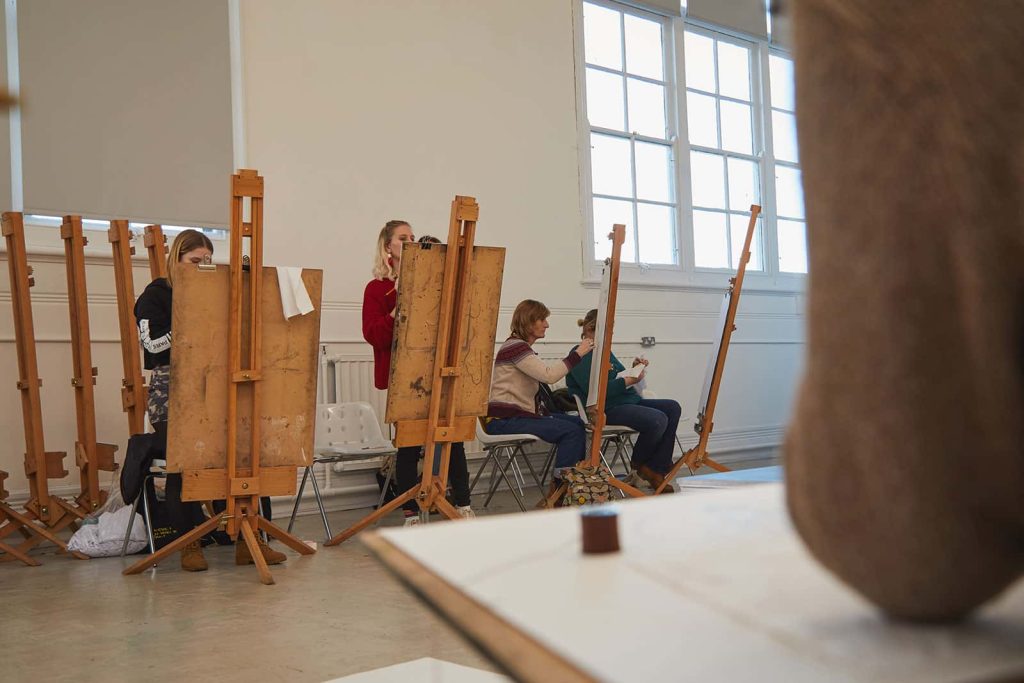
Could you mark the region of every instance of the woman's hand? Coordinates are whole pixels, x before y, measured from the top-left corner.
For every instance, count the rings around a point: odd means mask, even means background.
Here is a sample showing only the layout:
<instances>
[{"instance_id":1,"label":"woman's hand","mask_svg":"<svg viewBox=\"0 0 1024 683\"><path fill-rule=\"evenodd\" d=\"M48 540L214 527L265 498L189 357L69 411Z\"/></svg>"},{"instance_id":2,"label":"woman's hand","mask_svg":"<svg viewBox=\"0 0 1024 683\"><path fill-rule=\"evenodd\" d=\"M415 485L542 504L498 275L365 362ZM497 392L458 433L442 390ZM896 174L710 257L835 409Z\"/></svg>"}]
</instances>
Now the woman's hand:
<instances>
[{"instance_id":1,"label":"woman's hand","mask_svg":"<svg viewBox=\"0 0 1024 683\"><path fill-rule=\"evenodd\" d=\"M581 358L591 352L594 346L594 341L589 338L585 338L581 340L581 341L576 350L577 353Z\"/></svg>"},{"instance_id":2,"label":"woman's hand","mask_svg":"<svg viewBox=\"0 0 1024 683\"><path fill-rule=\"evenodd\" d=\"M641 364L645 366L649 365L649 361L645 358L641 357L636 357L633 361L632 366L634 367Z\"/></svg>"}]
</instances>

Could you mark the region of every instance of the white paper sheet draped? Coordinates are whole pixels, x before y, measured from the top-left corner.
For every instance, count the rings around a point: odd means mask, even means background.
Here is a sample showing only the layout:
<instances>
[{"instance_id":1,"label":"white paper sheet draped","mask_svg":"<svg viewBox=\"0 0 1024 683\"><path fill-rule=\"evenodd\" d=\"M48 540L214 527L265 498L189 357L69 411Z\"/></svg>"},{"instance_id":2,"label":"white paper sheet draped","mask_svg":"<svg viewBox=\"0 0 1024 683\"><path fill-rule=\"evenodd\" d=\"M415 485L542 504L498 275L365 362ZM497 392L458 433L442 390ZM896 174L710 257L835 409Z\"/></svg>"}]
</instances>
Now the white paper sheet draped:
<instances>
[{"instance_id":1,"label":"white paper sheet draped","mask_svg":"<svg viewBox=\"0 0 1024 683\"><path fill-rule=\"evenodd\" d=\"M301 277L302 267L286 267L276 266L283 310L286 320L298 315L304 315L314 310L305 285Z\"/></svg>"}]
</instances>

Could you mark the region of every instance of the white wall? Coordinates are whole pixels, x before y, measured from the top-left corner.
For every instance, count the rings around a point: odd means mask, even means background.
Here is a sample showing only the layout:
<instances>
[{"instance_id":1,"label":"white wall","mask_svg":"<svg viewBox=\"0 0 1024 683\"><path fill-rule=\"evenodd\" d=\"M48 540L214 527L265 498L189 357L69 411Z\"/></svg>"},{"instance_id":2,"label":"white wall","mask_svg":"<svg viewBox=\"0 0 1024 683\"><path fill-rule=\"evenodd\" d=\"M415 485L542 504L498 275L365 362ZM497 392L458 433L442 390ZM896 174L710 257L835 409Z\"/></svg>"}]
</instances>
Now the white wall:
<instances>
[{"instance_id":1,"label":"white wall","mask_svg":"<svg viewBox=\"0 0 1024 683\"><path fill-rule=\"evenodd\" d=\"M552 309L551 328L541 351L546 355L566 350L579 336L574 320L596 304L597 290L581 285L582 216L577 141L572 0L454 0L365 2L241 0L244 109L248 165L266 176L266 261L325 269L323 337L332 352L370 356L360 334L359 309L377 230L389 217L409 220L418 234L446 235L449 204L455 193L475 196L481 205L477 243L507 247L499 338L504 338L511 310L523 297L539 298ZM802 299L794 294L744 293L714 430L732 449L772 449L778 444L788 414L802 355ZM656 336L657 347L642 350L651 361L650 382L661 396L679 399L685 415L693 417L722 296L716 291L622 289L615 353L624 358L640 353L640 336ZM0 453L0 469L11 471L10 490L23 490L20 413L14 382L15 360L5 273L0 294L0 430L12 436ZM44 401L49 449L71 449L74 439L68 371L60 372L69 351L56 340L40 346L46 369ZM101 373L97 393L101 440L126 432L117 393L121 367L115 344L99 343L93 351ZM58 340L67 339L67 312L62 300L61 264L49 264L57 273L34 291L38 331ZM89 270L94 339L113 340L117 334L110 269L98 261Z\"/></svg>"}]
</instances>

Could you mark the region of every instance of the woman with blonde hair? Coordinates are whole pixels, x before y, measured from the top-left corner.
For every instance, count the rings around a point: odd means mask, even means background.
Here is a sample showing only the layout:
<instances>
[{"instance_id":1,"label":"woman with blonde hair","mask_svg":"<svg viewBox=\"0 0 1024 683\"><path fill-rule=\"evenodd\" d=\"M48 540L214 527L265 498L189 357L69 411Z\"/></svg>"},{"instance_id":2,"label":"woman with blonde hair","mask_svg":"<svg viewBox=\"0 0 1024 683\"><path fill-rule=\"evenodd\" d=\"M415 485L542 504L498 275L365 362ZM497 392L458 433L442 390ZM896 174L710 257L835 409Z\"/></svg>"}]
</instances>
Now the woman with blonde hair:
<instances>
[{"instance_id":1,"label":"woman with blonde hair","mask_svg":"<svg viewBox=\"0 0 1024 683\"><path fill-rule=\"evenodd\" d=\"M614 355L610 353L610 368L606 379L607 387L605 409L607 424L627 426L637 431L639 435L632 451L631 466L635 474L656 489L664 481L665 475L671 468L677 428L681 413L680 403L670 399L644 399L635 387L642 379L648 362L641 358L634 359L633 366L646 366L638 377L617 377L626 368ZM592 361L589 357L571 370L566 381L568 390L587 404ZM596 329L597 309L592 309L577 323L582 329L582 341L593 340ZM671 485L667 485L662 492L673 492Z\"/></svg>"},{"instance_id":2,"label":"woman with blonde hair","mask_svg":"<svg viewBox=\"0 0 1024 683\"><path fill-rule=\"evenodd\" d=\"M362 310L362 327L364 339L372 346L374 355L374 384L377 389L387 390L389 381L398 286L403 244L415 242L411 225L404 220L389 220L379 232L375 253L372 280L365 286ZM469 478L463 443L452 443L449 472L453 503L460 515L467 518L475 516L470 504ZM408 446L399 448L395 458L397 488L403 493L416 485L418 462L421 456L422 446ZM406 526L419 523L419 506L414 499L404 505Z\"/></svg>"},{"instance_id":3,"label":"woman with blonde hair","mask_svg":"<svg viewBox=\"0 0 1024 683\"><path fill-rule=\"evenodd\" d=\"M212 261L213 245L207 236L196 230L190 229L181 231L175 238L169 251L167 262L168 277L154 279L139 297L134 308L140 340L143 350L145 368L152 371L149 380L147 400L147 413L158 439L157 451L166 451L171 361L172 286L176 271L186 265L193 266ZM181 474L168 474L166 480L165 503L171 525L182 535L207 520L199 502L181 502ZM183 548L181 554L181 568L186 571L203 571L209 568L201 550L201 542L197 540ZM279 564L287 559L285 554L273 550L260 538L261 553L268 564ZM236 564L251 564L253 560L245 543L236 543Z\"/></svg>"},{"instance_id":4,"label":"woman with blonde hair","mask_svg":"<svg viewBox=\"0 0 1024 683\"><path fill-rule=\"evenodd\" d=\"M585 426L579 417L560 414L547 415L542 409L537 396L542 382L548 384L556 382L566 376L593 348L593 340L584 340L563 359L549 364L542 361L531 346L544 336L549 326L547 321L550 311L542 302L528 299L519 303L512 316L511 334L500 348L495 358L488 409L489 421L485 430L491 434L530 434L557 446L552 492L561 486L562 473L585 458Z\"/></svg>"}]
</instances>

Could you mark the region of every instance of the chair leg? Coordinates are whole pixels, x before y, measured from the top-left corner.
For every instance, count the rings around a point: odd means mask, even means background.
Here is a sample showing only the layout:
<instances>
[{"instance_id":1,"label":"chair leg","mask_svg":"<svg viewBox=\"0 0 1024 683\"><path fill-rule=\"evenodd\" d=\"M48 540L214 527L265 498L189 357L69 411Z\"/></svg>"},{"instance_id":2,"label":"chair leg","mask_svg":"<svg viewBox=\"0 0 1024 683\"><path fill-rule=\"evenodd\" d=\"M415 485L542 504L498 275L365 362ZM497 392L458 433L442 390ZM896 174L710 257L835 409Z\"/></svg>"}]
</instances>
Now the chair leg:
<instances>
[{"instance_id":1,"label":"chair leg","mask_svg":"<svg viewBox=\"0 0 1024 683\"><path fill-rule=\"evenodd\" d=\"M140 501L140 497L145 495L145 486L143 486L139 494L133 502L132 507L132 512L130 516L121 550L120 556L125 558L134 522L135 516L137 512Z\"/></svg>"},{"instance_id":2,"label":"chair leg","mask_svg":"<svg viewBox=\"0 0 1024 683\"><path fill-rule=\"evenodd\" d=\"M540 482L542 488L552 470L557 449L557 445L552 445L546 458L541 474Z\"/></svg>"},{"instance_id":3,"label":"chair leg","mask_svg":"<svg viewBox=\"0 0 1024 683\"><path fill-rule=\"evenodd\" d=\"M321 517L326 534L326 540L330 540L333 536L328 521L319 486L315 477L315 472L312 472L311 481L314 491L315 497Z\"/></svg>"},{"instance_id":4,"label":"chair leg","mask_svg":"<svg viewBox=\"0 0 1024 683\"><path fill-rule=\"evenodd\" d=\"M526 454L522 444L517 444L513 452L513 456L517 453L522 456L533 479L539 490L543 490L543 485L541 480L534 469L527 454Z\"/></svg>"},{"instance_id":5,"label":"chair leg","mask_svg":"<svg viewBox=\"0 0 1024 683\"><path fill-rule=\"evenodd\" d=\"M506 484L516 499L519 506L523 512L526 512L526 507L520 495L512 484L507 475L507 471L512 462L511 456L504 466L497 470L501 478ZM494 483L483 506L486 507L495 493L499 482ZM495 464L496 468L499 462L496 457Z\"/></svg>"},{"instance_id":6,"label":"chair leg","mask_svg":"<svg viewBox=\"0 0 1024 683\"><path fill-rule=\"evenodd\" d=\"M297 513L297 512L306 483L311 471L311 465L304 468L302 481L296 495L291 515L287 529L287 533L291 533Z\"/></svg>"},{"instance_id":7,"label":"chair leg","mask_svg":"<svg viewBox=\"0 0 1024 683\"><path fill-rule=\"evenodd\" d=\"M153 536L151 512L147 495L146 494L146 481L144 478L142 496L142 500L144 515L144 520L146 525L147 539L149 546L149 551L151 554L156 552L155 541Z\"/></svg>"},{"instance_id":8,"label":"chair leg","mask_svg":"<svg viewBox=\"0 0 1024 683\"><path fill-rule=\"evenodd\" d=\"M511 450L509 454L509 459L514 479L521 495L524 494L524 489L525 481L520 468L516 459L514 450Z\"/></svg>"},{"instance_id":9,"label":"chair leg","mask_svg":"<svg viewBox=\"0 0 1024 683\"><path fill-rule=\"evenodd\" d=\"M484 461L478 470L470 486L469 491L471 495L482 474L493 457L493 449L488 449L486 452L486 456Z\"/></svg>"},{"instance_id":10,"label":"chair leg","mask_svg":"<svg viewBox=\"0 0 1024 683\"><path fill-rule=\"evenodd\" d=\"M384 504L385 498L394 474L394 465L388 471L385 481L378 500L377 509L381 508Z\"/></svg>"}]
</instances>

